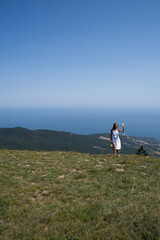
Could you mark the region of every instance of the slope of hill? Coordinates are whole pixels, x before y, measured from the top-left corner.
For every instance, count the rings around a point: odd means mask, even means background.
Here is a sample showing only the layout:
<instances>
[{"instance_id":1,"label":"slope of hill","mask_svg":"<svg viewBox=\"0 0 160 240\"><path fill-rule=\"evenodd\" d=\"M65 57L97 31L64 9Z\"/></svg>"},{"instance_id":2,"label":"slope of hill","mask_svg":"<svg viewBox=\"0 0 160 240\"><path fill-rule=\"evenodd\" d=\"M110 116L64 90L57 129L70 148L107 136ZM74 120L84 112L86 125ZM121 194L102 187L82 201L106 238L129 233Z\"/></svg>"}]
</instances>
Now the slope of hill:
<instances>
[{"instance_id":1,"label":"slope of hill","mask_svg":"<svg viewBox=\"0 0 160 240\"><path fill-rule=\"evenodd\" d=\"M73 151L85 153L101 154L102 153L112 153L112 150L110 149L109 134L101 134L81 135L65 132L56 131L48 130L31 130L23 128L18 127L16 128L0 128L0 149L17 149L21 150L54 151L58 150L69 151ZM126 154L128 153L135 154L140 146L140 145L144 145L144 146L149 155L159 155L160 151L160 142L154 139L150 138L139 138L125 135L121 135L122 145L122 150L121 152Z\"/></svg>"},{"instance_id":2,"label":"slope of hill","mask_svg":"<svg viewBox=\"0 0 160 240\"><path fill-rule=\"evenodd\" d=\"M160 239L160 207L159 188L160 166L160 159L153 157L145 158L147 157L132 155L121 155L121 158L117 158L110 155L95 155L71 152L44 152L12 150L0 150L0 239L7 240L68 240L117 240L143 240Z\"/></svg>"}]
</instances>

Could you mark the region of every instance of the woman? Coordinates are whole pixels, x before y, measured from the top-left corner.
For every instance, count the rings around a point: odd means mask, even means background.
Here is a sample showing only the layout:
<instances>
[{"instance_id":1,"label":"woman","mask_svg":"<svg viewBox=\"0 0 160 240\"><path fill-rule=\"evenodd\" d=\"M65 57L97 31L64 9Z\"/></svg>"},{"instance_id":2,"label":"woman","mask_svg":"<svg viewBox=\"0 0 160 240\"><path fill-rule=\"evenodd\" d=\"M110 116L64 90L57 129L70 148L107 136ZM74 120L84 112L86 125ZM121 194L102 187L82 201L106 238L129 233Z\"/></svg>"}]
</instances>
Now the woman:
<instances>
[{"instance_id":1,"label":"woman","mask_svg":"<svg viewBox=\"0 0 160 240\"><path fill-rule=\"evenodd\" d=\"M117 152L117 156L120 157L119 151L121 148L121 141L119 137L119 132L122 132L123 134L124 130L124 124L122 124L123 130L120 130L119 127L118 123L114 123L113 125L113 129L112 127L110 137L111 144L113 144L113 153L115 157Z\"/></svg>"}]
</instances>

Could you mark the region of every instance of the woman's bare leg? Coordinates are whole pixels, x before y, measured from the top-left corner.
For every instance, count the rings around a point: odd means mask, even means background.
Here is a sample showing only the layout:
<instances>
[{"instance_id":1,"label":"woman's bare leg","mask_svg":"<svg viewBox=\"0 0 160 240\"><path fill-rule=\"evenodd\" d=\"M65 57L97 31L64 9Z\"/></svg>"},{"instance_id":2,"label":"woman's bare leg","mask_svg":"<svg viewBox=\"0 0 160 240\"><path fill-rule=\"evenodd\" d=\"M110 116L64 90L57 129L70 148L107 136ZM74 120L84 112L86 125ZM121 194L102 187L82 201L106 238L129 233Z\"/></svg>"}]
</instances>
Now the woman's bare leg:
<instances>
[{"instance_id":1,"label":"woman's bare leg","mask_svg":"<svg viewBox=\"0 0 160 240\"><path fill-rule=\"evenodd\" d=\"M113 145L113 153L115 157L116 155L116 151L114 143Z\"/></svg>"},{"instance_id":2,"label":"woman's bare leg","mask_svg":"<svg viewBox=\"0 0 160 240\"><path fill-rule=\"evenodd\" d=\"M119 156L120 158L119 150L116 150L118 158Z\"/></svg>"}]
</instances>

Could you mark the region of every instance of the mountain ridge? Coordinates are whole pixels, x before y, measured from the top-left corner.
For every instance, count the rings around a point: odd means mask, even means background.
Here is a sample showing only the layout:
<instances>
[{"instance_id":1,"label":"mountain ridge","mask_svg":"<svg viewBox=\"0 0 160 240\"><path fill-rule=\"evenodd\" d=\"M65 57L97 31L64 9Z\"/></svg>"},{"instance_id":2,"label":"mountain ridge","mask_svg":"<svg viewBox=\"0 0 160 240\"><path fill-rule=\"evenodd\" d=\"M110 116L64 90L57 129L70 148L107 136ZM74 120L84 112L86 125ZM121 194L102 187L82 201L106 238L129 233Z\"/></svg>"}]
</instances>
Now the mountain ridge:
<instances>
[{"instance_id":1,"label":"mountain ridge","mask_svg":"<svg viewBox=\"0 0 160 240\"><path fill-rule=\"evenodd\" d=\"M110 135L109 133L100 133L84 135L77 134L70 132L49 130L47 129L41 129L31 130L27 128L17 127L12 128L0 128L0 149L25 150L48 151L58 151L56 150L65 151L72 151L84 153L101 154L112 153L112 149L110 149L110 143L109 139ZM123 134L120 136L122 143L122 148L121 152L125 154L135 154L140 146L143 145L149 155L153 155L158 156L160 155L160 141L150 137L134 137Z\"/></svg>"}]
</instances>

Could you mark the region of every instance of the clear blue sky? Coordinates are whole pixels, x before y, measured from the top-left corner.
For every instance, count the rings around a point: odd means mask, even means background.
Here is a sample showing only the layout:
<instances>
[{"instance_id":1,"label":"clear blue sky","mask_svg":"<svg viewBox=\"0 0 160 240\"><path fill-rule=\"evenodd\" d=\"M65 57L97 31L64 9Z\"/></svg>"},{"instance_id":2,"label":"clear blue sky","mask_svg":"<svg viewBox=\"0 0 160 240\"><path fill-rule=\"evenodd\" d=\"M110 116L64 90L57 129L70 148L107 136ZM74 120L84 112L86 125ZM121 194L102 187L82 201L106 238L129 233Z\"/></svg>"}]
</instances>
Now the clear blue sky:
<instances>
[{"instance_id":1,"label":"clear blue sky","mask_svg":"<svg viewBox=\"0 0 160 240\"><path fill-rule=\"evenodd\" d=\"M132 1L126 0L23 0L0 0L0 95L0 106L149 106L160 107L160 0L136 0Z\"/></svg>"}]
</instances>

